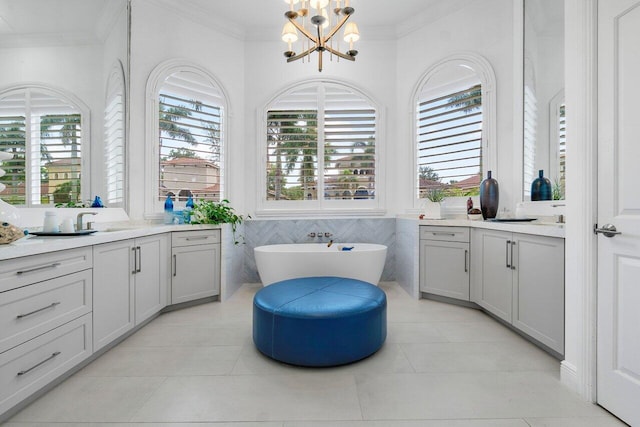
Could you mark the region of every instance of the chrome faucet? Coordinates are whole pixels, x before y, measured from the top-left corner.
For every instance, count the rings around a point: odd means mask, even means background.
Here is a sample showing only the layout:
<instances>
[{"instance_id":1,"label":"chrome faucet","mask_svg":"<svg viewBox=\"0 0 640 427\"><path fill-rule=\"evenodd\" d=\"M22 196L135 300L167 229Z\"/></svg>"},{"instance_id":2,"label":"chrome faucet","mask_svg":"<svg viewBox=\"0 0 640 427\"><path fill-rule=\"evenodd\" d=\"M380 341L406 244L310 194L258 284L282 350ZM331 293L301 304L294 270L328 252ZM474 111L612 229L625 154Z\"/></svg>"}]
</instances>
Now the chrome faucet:
<instances>
[{"instance_id":1,"label":"chrome faucet","mask_svg":"<svg viewBox=\"0 0 640 427\"><path fill-rule=\"evenodd\" d=\"M92 212L81 212L77 214L76 229L76 231L80 231L83 230L83 223L82 219L84 215L95 215L98 213Z\"/></svg>"}]
</instances>

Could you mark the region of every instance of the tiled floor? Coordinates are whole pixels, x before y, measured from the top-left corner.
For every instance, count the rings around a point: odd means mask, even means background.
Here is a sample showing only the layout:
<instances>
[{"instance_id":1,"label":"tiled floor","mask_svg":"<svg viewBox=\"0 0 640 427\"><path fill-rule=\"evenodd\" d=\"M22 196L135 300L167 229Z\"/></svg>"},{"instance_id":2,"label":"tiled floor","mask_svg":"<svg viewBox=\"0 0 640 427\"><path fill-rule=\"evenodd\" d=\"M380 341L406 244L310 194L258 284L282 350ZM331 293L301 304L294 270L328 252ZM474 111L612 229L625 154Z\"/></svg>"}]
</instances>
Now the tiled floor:
<instances>
[{"instance_id":1,"label":"tiled floor","mask_svg":"<svg viewBox=\"0 0 640 427\"><path fill-rule=\"evenodd\" d=\"M247 284L227 302L208 304L164 314L15 416L6 426L124 426L309 427L423 427L542 427L603 427L624 425L600 408L583 401L559 383L559 362L479 311L426 300L414 300L393 282L381 285L388 295L388 338L383 348L372 357L354 364L336 368L314 369L289 366L267 359L256 351L251 340L252 297L258 288Z\"/></svg>"}]
</instances>

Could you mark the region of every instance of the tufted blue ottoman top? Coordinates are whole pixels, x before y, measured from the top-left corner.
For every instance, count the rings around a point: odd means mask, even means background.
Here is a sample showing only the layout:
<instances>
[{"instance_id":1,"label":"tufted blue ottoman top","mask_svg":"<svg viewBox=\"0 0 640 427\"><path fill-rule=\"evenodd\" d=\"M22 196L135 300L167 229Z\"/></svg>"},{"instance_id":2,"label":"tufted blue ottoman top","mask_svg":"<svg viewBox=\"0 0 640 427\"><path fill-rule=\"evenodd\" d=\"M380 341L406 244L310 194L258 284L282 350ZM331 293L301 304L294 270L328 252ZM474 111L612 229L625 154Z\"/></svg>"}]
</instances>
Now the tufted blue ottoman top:
<instances>
[{"instance_id":1,"label":"tufted blue ottoman top","mask_svg":"<svg viewBox=\"0 0 640 427\"><path fill-rule=\"evenodd\" d=\"M359 280L333 277L310 277L286 280L268 286L257 292L254 298L254 316L253 333L254 341L258 349L269 357L289 363L307 366L330 366L353 362L368 356L380 348L386 337L386 294L376 286Z\"/></svg>"}]
</instances>

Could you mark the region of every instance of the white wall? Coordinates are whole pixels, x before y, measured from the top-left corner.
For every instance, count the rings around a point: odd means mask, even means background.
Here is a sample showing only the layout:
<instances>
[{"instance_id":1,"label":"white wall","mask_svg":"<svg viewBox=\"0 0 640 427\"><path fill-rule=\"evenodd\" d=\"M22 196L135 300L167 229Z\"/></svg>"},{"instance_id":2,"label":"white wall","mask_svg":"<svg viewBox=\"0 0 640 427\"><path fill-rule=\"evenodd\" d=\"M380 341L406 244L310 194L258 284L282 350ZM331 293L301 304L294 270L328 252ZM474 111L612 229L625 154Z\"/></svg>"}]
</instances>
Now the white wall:
<instances>
[{"instance_id":1,"label":"white wall","mask_svg":"<svg viewBox=\"0 0 640 427\"><path fill-rule=\"evenodd\" d=\"M497 167L492 171L500 186L500 209L505 207L513 213L520 194L513 178L522 171L520 165L513 165L514 144L521 144L521 140L513 141L513 122L521 119L514 116L514 55L513 2L509 0L484 0L480 2L470 2L463 8L434 22L430 22L420 29L398 40L397 69L397 121L394 125L397 156L391 185L398 190L397 205L404 209L412 207L415 188L415 168L413 164L414 134L411 113L415 87L430 66L452 54L462 52L472 52L483 56L493 68L496 78L497 106L497 124L495 141L488 141L498 148Z\"/></svg>"},{"instance_id":2,"label":"white wall","mask_svg":"<svg viewBox=\"0 0 640 427\"><path fill-rule=\"evenodd\" d=\"M149 177L145 170L145 144L148 137L145 133L145 91L148 77L155 67L167 60L180 58L209 70L216 78L228 96L229 105L226 141L227 157L230 165L227 170L236 172L227 176L226 194L239 212L243 212L244 176L242 169L234 166L241 163L244 156L245 117L244 96L244 46L243 42L205 25L194 22L182 17L179 12L180 4L176 2L177 10L169 8L151 0L132 0L132 9L130 97L129 176L129 214L134 219L142 219L144 215L144 197L154 197L149 191L145 192L145 182L158 177Z\"/></svg>"}]
</instances>

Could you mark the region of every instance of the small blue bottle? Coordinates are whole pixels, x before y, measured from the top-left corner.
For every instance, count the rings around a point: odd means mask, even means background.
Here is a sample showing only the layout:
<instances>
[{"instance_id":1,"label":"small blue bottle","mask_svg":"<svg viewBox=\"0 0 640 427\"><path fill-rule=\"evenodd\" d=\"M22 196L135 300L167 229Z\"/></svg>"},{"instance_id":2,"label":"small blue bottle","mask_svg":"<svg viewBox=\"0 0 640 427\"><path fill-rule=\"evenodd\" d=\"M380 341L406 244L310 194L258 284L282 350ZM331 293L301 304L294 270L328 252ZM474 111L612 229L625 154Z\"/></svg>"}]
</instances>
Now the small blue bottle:
<instances>
[{"instance_id":1,"label":"small blue bottle","mask_svg":"<svg viewBox=\"0 0 640 427\"><path fill-rule=\"evenodd\" d=\"M185 210L183 212L184 223L190 223L191 214L194 208L194 202L192 197L190 194L187 201L185 206Z\"/></svg>"},{"instance_id":2,"label":"small blue bottle","mask_svg":"<svg viewBox=\"0 0 640 427\"><path fill-rule=\"evenodd\" d=\"M171 195L169 194L166 199L164 205L164 224L172 224L173 222L173 202L171 198Z\"/></svg>"},{"instance_id":3,"label":"small blue bottle","mask_svg":"<svg viewBox=\"0 0 640 427\"><path fill-rule=\"evenodd\" d=\"M93 208L104 208L104 205L100 197L101 196L95 196L95 198L91 206Z\"/></svg>"}]
</instances>

